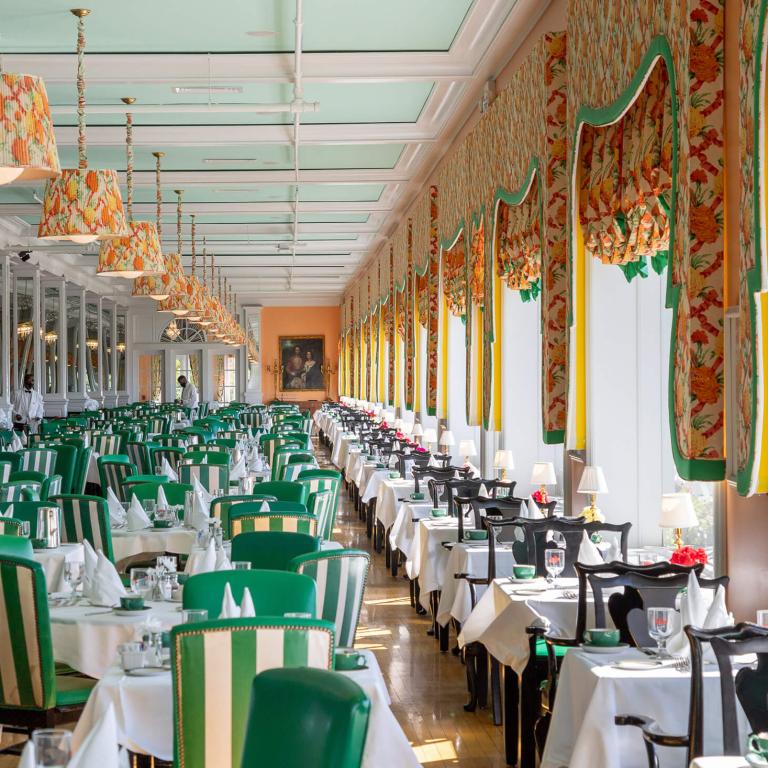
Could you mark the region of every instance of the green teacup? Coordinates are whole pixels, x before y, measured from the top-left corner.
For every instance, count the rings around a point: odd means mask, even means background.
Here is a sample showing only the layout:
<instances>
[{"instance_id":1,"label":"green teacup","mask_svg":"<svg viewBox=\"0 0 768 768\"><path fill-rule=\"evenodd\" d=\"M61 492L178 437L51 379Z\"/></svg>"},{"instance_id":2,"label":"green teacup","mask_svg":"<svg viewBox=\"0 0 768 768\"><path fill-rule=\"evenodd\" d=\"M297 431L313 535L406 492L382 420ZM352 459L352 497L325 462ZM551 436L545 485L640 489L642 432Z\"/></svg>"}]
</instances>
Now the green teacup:
<instances>
[{"instance_id":1,"label":"green teacup","mask_svg":"<svg viewBox=\"0 0 768 768\"><path fill-rule=\"evenodd\" d=\"M536 569L534 565L527 564L513 565L513 573L515 578L520 579L533 579L536 575Z\"/></svg>"},{"instance_id":2,"label":"green teacup","mask_svg":"<svg viewBox=\"0 0 768 768\"><path fill-rule=\"evenodd\" d=\"M134 611L143 610L145 606L145 602L143 597L136 595L128 595L120 598L120 609L128 611Z\"/></svg>"},{"instance_id":3,"label":"green teacup","mask_svg":"<svg viewBox=\"0 0 768 768\"><path fill-rule=\"evenodd\" d=\"M466 539L473 540L473 541L486 540L488 536L487 530L474 529L465 531L464 535Z\"/></svg>"},{"instance_id":4,"label":"green teacup","mask_svg":"<svg viewBox=\"0 0 768 768\"><path fill-rule=\"evenodd\" d=\"M46 548L46 539L32 538L31 542L33 549L42 549Z\"/></svg>"},{"instance_id":5,"label":"green teacup","mask_svg":"<svg viewBox=\"0 0 768 768\"><path fill-rule=\"evenodd\" d=\"M348 650L337 650L334 659L334 665L336 670L347 671L352 671L364 667L366 662L364 655L358 651L350 649Z\"/></svg>"},{"instance_id":6,"label":"green teacup","mask_svg":"<svg viewBox=\"0 0 768 768\"><path fill-rule=\"evenodd\" d=\"M748 747L751 752L758 755L762 758L768 760L768 732L751 733L748 739Z\"/></svg>"},{"instance_id":7,"label":"green teacup","mask_svg":"<svg viewBox=\"0 0 768 768\"><path fill-rule=\"evenodd\" d=\"M434 508L430 510L430 515L435 518L439 518L447 516L447 510L438 508Z\"/></svg>"},{"instance_id":8,"label":"green teacup","mask_svg":"<svg viewBox=\"0 0 768 768\"><path fill-rule=\"evenodd\" d=\"M417 501L424 500L425 496L425 494L421 492L413 492L411 495L411 499L415 501Z\"/></svg>"},{"instance_id":9,"label":"green teacup","mask_svg":"<svg viewBox=\"0 0 768 768\"><path fill-rule=\"evenodd\" d=\"M382 469L386 468L386 464L382 462L377 462L376 461L375 466L378 469Z\"/></svg>"},{"instance_id":10,"label":"green teacup","mask_svg":"<svg viewBox=\"0 0 768 768\"><path fill-rule=\"evenodd\" d=\"M620 633L618 629L604 628L591 628L584 631L584 641L591 645L602 647L616 647L619 643L620 637Z\"/></svg>"},{"instance_id":11,"label":"green teacup","mask_svg":"<svg viewBox=\"0 0 768 768\"><path fill-rule=\"evenodd\" d=\"M169 520L155 520L153 523L153 527L157 529L165 529L173 527L173 521Z\"/></svg>"},{"instance_id":12,"label":"green teacup","mask_svg":"<svg viewBox=\"0 0 768 768\"><path fill-rule=\"evenodd\" d=\"M390 471L389 474L389 479L399 479L400 477L400 473L396 471Z\"/></svg>"}]
</instances>

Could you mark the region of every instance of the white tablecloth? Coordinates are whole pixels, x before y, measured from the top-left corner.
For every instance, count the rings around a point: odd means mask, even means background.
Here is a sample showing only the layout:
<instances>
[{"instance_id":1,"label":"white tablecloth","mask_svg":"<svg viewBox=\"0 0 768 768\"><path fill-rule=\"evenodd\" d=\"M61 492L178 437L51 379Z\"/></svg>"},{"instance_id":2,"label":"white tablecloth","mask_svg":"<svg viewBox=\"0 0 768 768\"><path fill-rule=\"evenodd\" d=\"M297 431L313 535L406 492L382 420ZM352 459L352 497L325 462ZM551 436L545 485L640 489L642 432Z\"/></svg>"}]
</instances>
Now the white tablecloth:
<instances>
[{"instance_id":1,"label":"white tablecloth","mask_svg":"<svg viewBox=\"0 0 768 768\"><path fill-rule=\"evenodd\" d=\"M79 745L99 720L110 704L114 704L120 743L135 752L153 755L158 758L169 761L173 759L173 699L170 672L154 677L127 677L118 669L110 669L93 690L75 730L74 736L75 748ZM362 651L367 656L369 669L342 673L357 682L371 699L371 711L362 764L363 768L417 768L419 763L404 733L391 711L389 697L377 662L372 651Z\"/></svg>"},{"instance_id":2,"label":"white tablecloth","mask_svg":"<svg viewBox=\"0 0 768 768\"><path fill-rule=\"evenodd\" d=\"M142 624L150 620L156 621L164 631L181 621L180 603L147 603L153 609L149 612L126 617L116 615L108 608L82 604L72 607L50 607L50 613L53 648L56 661L64 662L78 671L95 678L101 678L116 661L118 644L133 641Z\"/></svg>"},{"instance_id":3,"label":"white tablecloth","mask_svg":"<svg viewBox=\"0 0 768 768\"><path fill-rule=\"evenodd\" d=\"M399 502L395 499L392 503L398 505L396 514L390 530L390 543L393 550L398 550L404 554L407 561L411 556L412 546L416 528L421 519L429 518L433 503L429 500ZM377 517L379 512L379 507L377 502Z\"/></svg>"},{"instance_id":4,"label":"white tablecloth","mask_svg":"<svg viewBox=\"0 0 768 768\"><path fill-rule=\"evenodd\" d=\"M420 590L420 603L425 609L429 609L429 593L441 589L445 578L448 559L451 552L442 546L442 541L458 541L458 521L454 518L426 518L420 520L415 530L410 559L406 561L406 571L409 577L418 579Z\"/></svg>"},{"instance_id":5,"label":"white tablecloth","mask_svg":"<svg viewBox=\"0 0 768 768\"><path fill-rule=\"evenodd\" d=\"M64 581L64 563L69 562L84 562L84 546L79 543L63 544L54 549L39 549L34 551L33 558L42 565L46 580L47 589L49 593L54 592L62 592L68 589Z\"/></svg>"},{"instance_id":6,"label":"white tablecloth","mask_svg":"<svg viewBox=\"0 0 768 768\"><path fill-rule=\"evenodd\" d=\"M332 463L339 469L345 468L346 464L349 447L357 442L357 435L348 433L338 435L334 444L331 459Z\"/></svg>"},{"instance_id":7,"label":"white tablecloth","mask_svg":"<svg viewBox=\"0 0 768 768\"><path fill-rule=\"evenodd\" d=\"M385 478L378 485L376 501L376 519L381 523L385 530L389 530L394 524L401 508L406 502L398 500L409 498L416 488L411 480ZM425 494L425 499L428 503L428 498Z\"/></svg>"},{"instance_id":8,"label":"white tablecloth","mask_svg":"<svg viewBox=\"0 0 768 768\"><path fill-rule=\"evenodd\" d=\"M467 580L454 578L455 574L466 573L476 577L486 577L488 570L489 548L487 541L475 543L458 543L451 549L446 566L437 617L438 622L444 627L452 617L461 623L466 621L472 610L470 589ZM513 575L514 560L511 548L496 546L496 576L501 577ZM485 593L486 587L477 584L476 591L478 599Z\"/></svg>"},{"instance_id":9,"label":"white tablecloth","mask_svg":"<svg viewBox=\"0 0 768 768\"><path fill-rule=\"evenodd\" d=\"M381 468L377 468L374 463L365 463L360 473L360 489L361 499L364 503L368 503L372 500L377 498L379 488L382 483L388 480L390 471L388 467Z\"/></svg>"},{"instance_id":10,"label":"white tablecloth","mask_svg":"<svg viewBox=\"0 0 768 768\"><path fill-rule=\"evenodd\" d=\"M629 671L617 669L611 665L621 659L643 659L647 658L634 648L609 656L589 654L578 650L569 651L564 660L560 675L555 707L541 764L542 768L558 768L567 764L571 768L648 768L640 728L614 725L614 717L619 714L638 714L654 718L667 733L682 734L687 733L690 687L690 673L681 673L670 667L649 671ZM704 675L704 753L711 755L722 754L722 723L720 703L719 677L716 665L706 665ZM658 752L661 768L683 768L686 764L684 749L660 748ZM744 744L748 727L743 719Z\"/></svg>"},{"instance_id":11,"label":"white tablecloth","mask_svg":"<svg viewBox=\"0 0 768 768\"><path fill-rule=\"evenodd\" d=\"M344 474L345 478L348 483L357 484L357 476L359 465L362 463L364 455L361 448L349 448L347 455L347 460L344 468Z\"/></svg>"},{"instance_id":12,"label":"white tablecloth","mask_svg":"<svg viewBox=\"0 0 768 768\"><path fill-rule=\"evenodd\" d=\"M149 528L132 532L121 530L112 530L112 537L113 549L115 561L119 562L129 557L146 553L168 552L173 554L188 555L196 541L197 532L192 529L180 527L166 529L159 529Z\"/></svg>"},{"instance_id":13,"label":"white tablecloth","mask_svg":"<svg viewBox=\"0 0 768 768\"><path fill-rule=\"evenodd\" d=\"M743 757L721 756L708 756L694 759L690 764L690 768L749 768L749 764Z\"/></svg>"}]
</instances>

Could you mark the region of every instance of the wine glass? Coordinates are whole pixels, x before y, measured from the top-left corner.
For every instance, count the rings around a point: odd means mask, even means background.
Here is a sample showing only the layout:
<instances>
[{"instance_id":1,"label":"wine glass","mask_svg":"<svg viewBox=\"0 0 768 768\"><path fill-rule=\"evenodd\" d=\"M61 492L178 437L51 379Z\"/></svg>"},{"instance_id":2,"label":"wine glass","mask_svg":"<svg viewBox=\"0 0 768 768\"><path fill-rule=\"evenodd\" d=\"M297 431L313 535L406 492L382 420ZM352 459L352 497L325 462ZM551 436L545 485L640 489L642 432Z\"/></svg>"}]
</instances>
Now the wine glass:
<instances>
[{"instance_id":1,"label":"wine glass","mask_svg":"<svg viewBox=\"0 0 768 768\"><path fill-rule=\"evenodd\" d=\"M72 749L72 732L64 729L39 729L32 732L32 739L35 749L35 758L38 768L65 768L71 759Z\"/></svg>"},{"instance_id":2,"label":"wine glass","mask_svg":"<svg viewBox=\"0 0 768 768\"><path fill-rule=\"evenodd\" d=\"M77 590L83 579L83 563L79 562L64 562L63 577L65 583L69 588L72 598L74 598Z\"/></svg>"},{"instance_id":3,"label":"wine glass","mask_svg":"<svg viewBox=\"0 0 768 768\"><path fill-rule=\"evenodd\" d=\"M135 594L148 599L151 597L154 586L153 573L151 569L145 568L133 568L130 573L130 581L131 591Z\"/></svg>"},{"instance_id":4,"label":"wine glass","mask_svg":"<svg viewBox=\"0 0 768 768\"><path fill-rule=\"evenodd\" d=\"M559 548L545 549L545 566L548 576L547 580L553 588L557 588L556 578L564 570L565 562L565 553L564 549Z\"/></svg>"},{"instance_id":5,"label":"wine glass","mask_svg":"<svg viewBox=\"0 0 768 768\"><path fill-rule=\"evenodd\" d=\"M670 607L649 607L647 613L647 619L649 635L657 642L657 657L662 658L668 656L666 648L666 643L668 638L672 633L674 626L673 619L674 609Z\"/></svg>"}]
</instances>

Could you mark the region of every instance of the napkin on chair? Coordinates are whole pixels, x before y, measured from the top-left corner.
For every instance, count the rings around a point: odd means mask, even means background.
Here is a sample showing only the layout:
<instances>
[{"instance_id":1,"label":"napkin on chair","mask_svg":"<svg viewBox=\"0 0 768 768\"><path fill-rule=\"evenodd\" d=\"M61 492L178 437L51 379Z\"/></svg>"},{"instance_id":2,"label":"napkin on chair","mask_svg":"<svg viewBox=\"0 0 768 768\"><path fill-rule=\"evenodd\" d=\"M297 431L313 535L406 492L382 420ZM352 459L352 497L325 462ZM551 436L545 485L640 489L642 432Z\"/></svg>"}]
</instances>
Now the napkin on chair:
<instances>
[{"instance_id":1,"label":"napkin on chair","mask_svg":"<svg viewBox=\"0 0 768 768\"><path fill-rule=\"evenodd\" d=\"M107 501L110 524L116 527L122 526L126 520L126 514L124 508L111 487L109 487L107 493Z\"/></svg>"},{"instance_id":2,"label":"napkin on chair","mask_svg":"<svg viewBox=\"0 0 768 768\"><path fill-rule=\"evenodd\" d=\"M218 618L221 619L228 619L239 618L241 615L241 609L234 600L230 585L228 582L225 587L221 611Z\"/></svg>"},{"instance_id":3,"label":"napkin on chair","mask_svg":"<svg viewBox=\"0 0 768 768\"><path fill-rule=\"evenodd\" d=\"M217 551L216 558L215 570L217 571L232 570L232 565L229 558L223 548Z\"/></svg>"},{"instance_id":4,"label":"napkin on chair","mask_svg":"<svg viewBox=\"0 0 768 768\"><path fill-rule=\"evenodd\" d=\"M169 506L162 484L158 486L156 501L156 505L157 509L163 509L167 510Z\"/></svg>"},{"instance_id":5,"label":"napkin on chair","mask_svg":"<svg viewBox=\"0 0 768 768\"><path fill-rule=\"evenodd\" d=\"M255 618L255 608L249 588L245 586L240 606L240 618Z\"/></svg>"},{"instance_id":6,"label":"napkin on chair","mask_svg":"<svg viewBox=\"0 0 768 768\"><path fill-rule=\"evenodd\" d=\"M102 552L98 550L96 565L88 582L84 587L84 596L92 605L114 607L120 603L120 598L127 594L115 567Z\"/></svg>"},{"instance_id":7,"label":"napkin on chair","mask_svg":"<svg viewBox=\"0 0 768 768\"><path fill-rule=\"evenodd\" d=\"M229 478L231 481L239 480L245 477L247 472L245 464L245 460L242 456L235 464L230 471Z\"/></svg>"},{"instance_id":8,"label":"napkin on chair","mask_svg":"<svg viewBox=\"0 0 768 768\"><path fill-rule=\"evenodd\" d=\"M210 512L209 501L206 500L201 492L195 490L193 494L193 503L191 513L185 521L187 525L197 530L203 530L207 528L210 521ZM200 486L201 490L205 493L204 489Z\"/></svg>"},{"instance_id":9,"label":"napkin on chair","mask_svg":"<svg viewBox=\"0 0 768 768\"><path fill-rule=\"evenodd\" d=\"M178 482L179 480L177 473L173 469L167 459L164 458L161 465L162 471L172 482Z\"/></svg>"},{"instance_id":10,"label":"napkin on chair","mask_svg":"<svg viewBox=\"0 0 768 768\"><path fill-rule=\"evenodd\" d=\"M147 515L137 497L133 494L127 514L127 529L130 531L135 531L147 528L151 525L151 521Z\"/></svg>"},{"instance_id":11,"label":"napkin on chair","mask_svg":"<svg viewBox=\"0 0 768 768\"><path fill-rule=\"evenodd\" d=\"M216 563L217 555L215 547L215 542L212 538L206 549L194 549L191 553L187 561L185 568L185 573L192 575L202 573L213 572L216 568Z\"/></svg>"},{"instance_id":12,"label":"napkin on chair","mask_svg":"<svg viewBox=\"0 0 768 768\"><path fill-rule=\"evenodd\" d=\"M604 561L598 549L588 536L586 531L584 531L577 559L578 562L586 565L603 565Z\"/></svg>"}]
</instances>

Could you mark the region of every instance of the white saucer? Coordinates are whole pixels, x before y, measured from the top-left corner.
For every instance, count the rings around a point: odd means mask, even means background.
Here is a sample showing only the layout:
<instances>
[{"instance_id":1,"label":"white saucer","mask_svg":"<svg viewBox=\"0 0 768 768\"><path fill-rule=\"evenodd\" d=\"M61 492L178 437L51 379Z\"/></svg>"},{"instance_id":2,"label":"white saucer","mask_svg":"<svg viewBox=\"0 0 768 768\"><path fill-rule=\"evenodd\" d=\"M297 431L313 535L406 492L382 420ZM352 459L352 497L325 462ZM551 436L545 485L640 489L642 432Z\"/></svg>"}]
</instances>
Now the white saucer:
<instances>
[{"instance_id":1,"label":"white saucer","mask_svg":"<svg viewBox=\"0 0 768 768\"><path fill-rule=\"evenodd\" d=\"M123 616L127 617L134 616L142 616L150 612L153 609L150 607L146 607L139 610L127 610L119 608L114 608L113 613L118 616Z\"/></svg>"},{"instance_id":2,"label":"white saucer","mask_svg":"<svg viewBox=\"0 0 768 768\"><path fill-rule=\"evenodd\" d=\"M615 646L602 646L590 645L582 642L579 647L584 651L588 653L599 654L614 654L625 650L630 646L626 643L620 643Z\"/></svg>"},{"instance_id":3,"label":"white saucer","mask_svg":"<svg viewBox=\"0 0 768 768\"><path fill-rule=\"evenodd\" d=\"M674 666L674 661L670 660L656 659L628 659L616 662L613 666L616 668L631 671L648 671Z\"/></svg>"},{"instance_id":4,"label":"white saucer","mask_svg":"<svg viewBox=\"0 0 768 768\"><path fill-rule=\"evenodd\" d=\"M756 768L766 768L768 765L768 761L759 755L752 752L748 752L745 756L746 761L748 762L750 766L754 766Z\"/></svg>"},{"instance_id":5,"label":"white saucer","mask_svg":"<svg viewBox=\"0 0 768 768\"><path fill-rule=\"evenodd\" d=\"M134 677L152 677L162 675L170 672L170 667L167 668L163 667L143 667L125 671L126 675Z\"/></svg>"}]
</instances>

